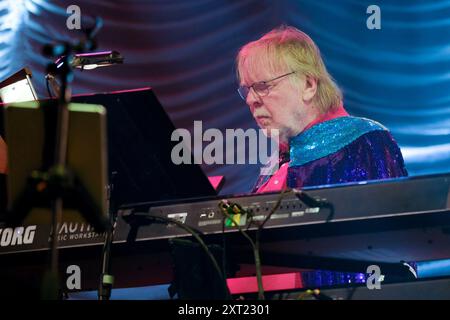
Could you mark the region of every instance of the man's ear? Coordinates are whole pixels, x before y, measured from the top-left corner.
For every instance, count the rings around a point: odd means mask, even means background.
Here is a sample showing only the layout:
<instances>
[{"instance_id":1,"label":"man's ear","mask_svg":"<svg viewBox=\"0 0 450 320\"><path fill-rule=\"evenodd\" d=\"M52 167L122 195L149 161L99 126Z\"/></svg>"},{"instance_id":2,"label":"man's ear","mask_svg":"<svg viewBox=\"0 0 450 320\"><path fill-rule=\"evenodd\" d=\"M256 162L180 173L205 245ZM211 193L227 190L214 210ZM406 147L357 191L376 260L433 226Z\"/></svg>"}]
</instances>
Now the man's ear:
<instances>
[{"instance_id":1,"label":"man's ear","mask_svg":"<svg viewBox=\"0 0 450 320\"><path fill-rule=\"evenodd\" d=\"M303 100L306 102L310 102L314 97L317 91L317 79L314 78L310 76L306 76L305 79L304 89L302 95Z\"/></svg>"}]
</instances>

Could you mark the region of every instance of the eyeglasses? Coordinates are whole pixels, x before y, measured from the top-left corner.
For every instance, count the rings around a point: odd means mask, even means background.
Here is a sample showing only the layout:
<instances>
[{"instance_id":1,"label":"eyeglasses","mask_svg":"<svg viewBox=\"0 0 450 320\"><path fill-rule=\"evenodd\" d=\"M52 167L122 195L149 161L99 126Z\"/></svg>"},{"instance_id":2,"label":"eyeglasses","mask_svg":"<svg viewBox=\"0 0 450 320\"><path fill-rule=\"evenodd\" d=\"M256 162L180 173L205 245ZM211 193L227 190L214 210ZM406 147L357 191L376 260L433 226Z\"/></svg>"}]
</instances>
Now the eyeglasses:
<instances>
[{"instance_id":1,"label":"eyeglasses","mask_svg":"<svg viewBox=\"0 0 450 320\"><path fill-rule=\"evenodd\" d=\"M247 100L247 97L251 89L253 88L254 92L259 96L266 96L269 92L272 85L269 85L270 82L274 81L287 76L295 73L297 71L293 71L291 72L266 81L262 81L254 83L253 84L249 86L245 86L241 85L237 90L241 98L245 101Z\"/></svg>"}]
</instances>

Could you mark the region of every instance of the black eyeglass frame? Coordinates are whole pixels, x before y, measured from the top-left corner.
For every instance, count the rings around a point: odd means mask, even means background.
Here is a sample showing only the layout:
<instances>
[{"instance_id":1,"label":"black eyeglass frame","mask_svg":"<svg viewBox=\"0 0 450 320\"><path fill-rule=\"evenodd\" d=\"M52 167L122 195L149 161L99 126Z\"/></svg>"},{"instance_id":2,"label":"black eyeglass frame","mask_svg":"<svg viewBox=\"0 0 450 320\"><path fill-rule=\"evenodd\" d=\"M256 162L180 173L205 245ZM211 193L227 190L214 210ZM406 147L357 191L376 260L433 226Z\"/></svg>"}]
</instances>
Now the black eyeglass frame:
<instances>
[{"instance_id":1,"label":"black eyeglass frame","mask_svg":"<svg viewBox=\"0 0 450 320\"><path fill-rule=\"evenodd\" d=\"M291 71L291 72L284 74L269 80L256 82L249 86L242 86L244 85L239 86L237 90L240 96L245 102L250 91L250 89L253 89L255 93L259 96L264 96L268 94L271 86L267 86L266 85L270 82L277 80L292 74L296 73L296 71ZM258 85L262 85L266 86L262 89L255 89L255 85L256 87ZM265 89L266 90L268 91L264 93Z\"/></svg>"}]
</instances>

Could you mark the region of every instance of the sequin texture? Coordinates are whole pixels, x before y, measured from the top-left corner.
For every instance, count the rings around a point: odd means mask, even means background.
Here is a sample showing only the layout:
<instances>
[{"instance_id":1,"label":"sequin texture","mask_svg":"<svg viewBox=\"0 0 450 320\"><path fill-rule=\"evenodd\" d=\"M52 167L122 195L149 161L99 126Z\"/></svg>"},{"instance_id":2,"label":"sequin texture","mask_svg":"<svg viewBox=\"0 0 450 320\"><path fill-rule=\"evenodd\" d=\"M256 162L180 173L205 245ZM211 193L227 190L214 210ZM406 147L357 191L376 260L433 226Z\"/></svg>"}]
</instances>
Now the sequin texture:
<instances>
[{"instance_id":1,"label":"sequin texture","mask_svg":"<svg viewBox=\"0 0 450 320\"><path fill-rule=\"evenodd\" d=\"M361 136L366 133L377 130L381 130L388 131L385 127L375 121L363 118L353 117L349 116L347 117L341 117L331 120L323 122L314 126L300 134L292 138L289 143L290 147L290 157L291 161L290 166L298 166L318 159L333 153L341 149Z\"/></svg>"},{"instance_id":2,"label":"sequin texture","mask_svg":"<svg viewBox=\"0 0 450 320\"><path fill-rule=\"evenodd\" d=\"M316 135L319 139L314 148L305 148L299 144L300 139L296 139L297 144L291 147L291 159L297 159L291 162L288 171L287 183L289 187L300 188L304 186L312 186L371 180L376 180L408 176L400 149L390 133L382 126L372 126L369 121L369 126L361 126L362 130L356 131L350 127L332 126L327 125L328 133L322 130ZM336 146L323 139L329 135L331 140L341 148L336 151ZM354 131L349 134L336 133L336 131L349 130ZM357 137L348 144L348 137ZM358 138L356 132L364 132ZM298 159L315 159L310 161L300 160ZM327 151L325 156L319 157Z\"/></svg>"},{"instance_id":3,"label":"sequin texture","mask_svg":"<svg viewBox=\"0 0 450 320\"><path fill-rule=\"evenodd\" d=\"M376 122L368 119L346 116L319 123L290 140L289 165L287 172L287 185L292 188L300 188L304 186L313 186L402 177L408 175L400 149L388 129ZM271 175L260 175L255 185L254 192L268 181Z\"/></svg>"}]
</instances>

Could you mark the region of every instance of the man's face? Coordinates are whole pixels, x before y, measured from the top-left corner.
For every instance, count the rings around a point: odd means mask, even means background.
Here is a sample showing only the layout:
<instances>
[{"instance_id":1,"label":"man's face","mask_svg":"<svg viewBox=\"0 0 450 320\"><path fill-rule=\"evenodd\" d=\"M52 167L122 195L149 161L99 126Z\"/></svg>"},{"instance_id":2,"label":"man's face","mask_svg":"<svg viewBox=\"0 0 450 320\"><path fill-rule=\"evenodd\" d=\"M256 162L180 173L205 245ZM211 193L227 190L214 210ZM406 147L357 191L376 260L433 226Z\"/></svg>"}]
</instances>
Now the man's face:
<instances>
[{"instance_id":1,"label":"man's face","mask_svg":"<svg viewBox=\"0 0 450 320\"><path fill-rule=\"evenodd\" d=\"M308 111L303 102L303 98L302 91L304 87L305 78L300 77L299 81L292 81L291 77L299 76L295 74L292 74L267 83L269 87L267 94L259 94L252 87L248 93L246 101L258 125L263 129L279 129L280 141L285 142L291 137L296 135L301 132L306 125L311 121ZM251 86L254 82L267 81L290 72L285 70L277 72L276 75L262 69L256 71L251 75L251 79L243 79L241 85ZM245 81L252 82L247 84Z\"/></svg>"}]
</instances>

